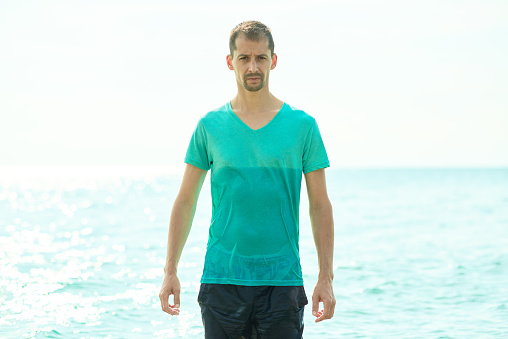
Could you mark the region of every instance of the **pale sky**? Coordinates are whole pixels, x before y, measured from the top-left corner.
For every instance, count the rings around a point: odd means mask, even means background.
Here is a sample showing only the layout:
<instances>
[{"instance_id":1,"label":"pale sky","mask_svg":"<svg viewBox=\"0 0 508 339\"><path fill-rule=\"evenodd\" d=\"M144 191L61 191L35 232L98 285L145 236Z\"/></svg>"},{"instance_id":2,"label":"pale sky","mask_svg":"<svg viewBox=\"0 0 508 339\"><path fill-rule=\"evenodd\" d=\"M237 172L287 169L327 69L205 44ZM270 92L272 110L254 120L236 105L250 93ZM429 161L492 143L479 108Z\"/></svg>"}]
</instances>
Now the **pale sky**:
<instances>
[{"instance_id":1,"label":"pale sky","mask_svg":"<svg viewBox=\"0 0 508 339\"><path fill-rule=\"evenodd\" d=\"M193 129L201 116L233 98L236 92L234 75L226 66L229 31L243 20L260 20L272 29L279 64L270 76L270 89L274 95L314 116L319 124L332 167L508 167L508 1L427 0L267 1L190 1L122 0L42 1L2 0L0 4L0 165L45 164L103 164L164 165L181 164Z\"/></svg>"}]
</instances>

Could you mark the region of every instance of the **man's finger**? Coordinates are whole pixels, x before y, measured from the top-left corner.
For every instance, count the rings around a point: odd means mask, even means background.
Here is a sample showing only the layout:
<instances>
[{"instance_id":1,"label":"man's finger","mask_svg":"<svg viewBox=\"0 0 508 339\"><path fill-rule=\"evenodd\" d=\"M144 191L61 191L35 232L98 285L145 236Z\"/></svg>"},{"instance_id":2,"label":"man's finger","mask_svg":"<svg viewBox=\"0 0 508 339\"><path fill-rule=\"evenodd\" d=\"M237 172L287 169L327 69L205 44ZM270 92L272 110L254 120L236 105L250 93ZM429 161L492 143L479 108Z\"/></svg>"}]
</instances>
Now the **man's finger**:
<instances>
[{"instance_id":1,"label":"man's finger","mask_svg":"<svg viewBox=\"0 0 508 339\"><path fill-rule=\"evenodd\" d=\"M323 300L324 309L321 311L317 313L318 317L315 321L316 323L327 319L331 319L333 317L335 305L335 301L333 299Z\"/></svg>"},{"instance_id":2,"label":"man's finger","mask_svg":"<svg viewBox=\"0 0 508 339\"><path fill-rule=\"evenodd\" d=\"M174 306L175 308L179 308L180 306L180 290L176 290L174 294Z\"/></svg>"},{"instance_id":3,"label":"man's finger","mask_svg":"<svg viewBox=\"0 0 508 339\"><path fill-rule=\"evenodd\" d=\"M179 315L179 309L175 307L169 306L168 310L166 311L171 315Z\"/></svg>"},{"instance_id":4,"label":"man's finger","mask_svg":"<svg viewBox=\"0 0 508 339\"><path fill-rule=\"evenodd\" d=\"M163 310L164 309L167 308L168 304L168 297L166 293L160 292L159 294L159 298L161 302L161 306Z\"/></svg>"},{"instance_id":5,"label":"man's finger","mask_svg":"<svg viewBox=\"0 0 508 339\"><path fill-rule=\"evenodd\" d=\"M315 316L318 317L315 320L316 324L317 323L325 319L324 317L324 313L323 310L319 312L317 312Z\"/></svg>"},{"instance_id":6,"label":"man's finger","mask_svg":"<svg viewBox=\"0 0 508 339\"><path fill-rule=\"evenodd\" d=\"M165 292L161 292L159 295L159 296L161 303L162 310L165 312L168 312L169 308L169 294L168 294Z\"/></svg>"},{"instance_id":7,"label":"man's finger","mask_svg":"<svg viewBox=\"0 0 508 339\"><path fill-rule=\"evenodd\" d=\"M313 294L312 299L312 314L317 317L318 316L319 304L319 298Z\"/></svg>"},{"instance_id":8,"label":"man's finger","mask_svg":"<svg viewBox=\"0 0 508 339\"><path fill-rule=\"evenodd\" d=\"M326 319L330 319L333 315L332 301L331 299L327 299L323 301L324 309L323 316L323 320Z\"/></svg>"},{"instance_id":9,"label":"man's finger","mask_svg":"<svg viewBox=\"0 0 508 339\"><path fill-rule=\"evenodd\" d=\"M179 305L169 305L169 296L173 293L169 293L163 292L165 293L160 293L159 295L161 302L161 306L163 311L171 315L179 315Z\"/></svg>"},{"instance_id":10,"label":"man's finger","mask_svg":"<svg viewBox=\"0 0 508 339\"><path fill-rule=\"evenodd\" d=\"M331 308L331 313L330 317L331 319L334 315L334 312L336 304L336 302L335 298L333 299L332 300L331 306L330 310Z\"/></svg>"}]
</instances>

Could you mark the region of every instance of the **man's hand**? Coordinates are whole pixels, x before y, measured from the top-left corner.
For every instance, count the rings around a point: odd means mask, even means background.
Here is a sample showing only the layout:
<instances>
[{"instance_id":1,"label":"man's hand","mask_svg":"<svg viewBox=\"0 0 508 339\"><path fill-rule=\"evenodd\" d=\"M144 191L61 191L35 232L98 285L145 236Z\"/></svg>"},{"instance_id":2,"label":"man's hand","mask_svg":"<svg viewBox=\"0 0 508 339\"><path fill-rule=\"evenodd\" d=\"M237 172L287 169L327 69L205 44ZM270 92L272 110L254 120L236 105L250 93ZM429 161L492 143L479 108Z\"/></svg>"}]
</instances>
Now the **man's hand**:
<instances>
[{"instance_id":1,"label":"man's hand","mask_svg":"<svg viewBox=\"0 0 508 339\"><path fill-rule=\"evenodd\" d=\"M336 301L334 296L332 282L331 280L318 280L312 295L312 314L317 318L315 321L316 323L333 317ZM323 309L319 312L319 304L321 301L323 304Z\"/></svg>"},{"instance_id":2,"label":"man's hand","mask_svg":"<svg viewBox=\"0 0 508 339\"><path fill-rule=\"evenodd\" d=\"M178 278L176 274L165 274L162 286L160 291L159 296L161 302L162 310L167 313L171 315L179 315L180 299L180 283ZM169 304L169 298L170 294L174 296L174 304L172 305Z\"/></svg>"}]
</instances>

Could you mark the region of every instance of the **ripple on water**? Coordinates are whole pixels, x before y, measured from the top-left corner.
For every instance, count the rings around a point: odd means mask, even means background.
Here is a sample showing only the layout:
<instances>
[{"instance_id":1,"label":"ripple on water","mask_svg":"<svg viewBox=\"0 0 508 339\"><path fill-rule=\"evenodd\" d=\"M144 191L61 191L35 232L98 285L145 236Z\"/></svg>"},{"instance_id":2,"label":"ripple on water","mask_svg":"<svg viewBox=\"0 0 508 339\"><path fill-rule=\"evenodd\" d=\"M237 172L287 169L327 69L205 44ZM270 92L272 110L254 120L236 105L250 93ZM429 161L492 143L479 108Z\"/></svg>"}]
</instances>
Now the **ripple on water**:
<instances>
[{"instance_id":1,"label":"ripple on water","mask_svg":"<svg viewBox=\"0 0 508 339\"><path fill-rule=\"evenodd\" d=\"M507 232L508 210L505 203L508 181L492 172L399 171L392 176L390 171L330 172L330 191L338 221L335 260L335 289L338 301L334 320L316 325L306 307L305 325L307 337L399 338L404 337L503 337L508 331ZM177 337L200 338L203 334L199 307L196 302L210 216L208 208L211 204L209 193L203 193L192 230L179 267L182 292L182 315L173 318L161 312L158 297L165 259L169 206L179 188L179 182L166 177L119 178L117 173L109 180L47 184L0 187L0 248L0 337L15 333L14 337L107 337L114 333L122 333L128 338ZM300 250L309 300L317 275L316 256L308 217L301 217Z\"/></svg>"}]
</instances>

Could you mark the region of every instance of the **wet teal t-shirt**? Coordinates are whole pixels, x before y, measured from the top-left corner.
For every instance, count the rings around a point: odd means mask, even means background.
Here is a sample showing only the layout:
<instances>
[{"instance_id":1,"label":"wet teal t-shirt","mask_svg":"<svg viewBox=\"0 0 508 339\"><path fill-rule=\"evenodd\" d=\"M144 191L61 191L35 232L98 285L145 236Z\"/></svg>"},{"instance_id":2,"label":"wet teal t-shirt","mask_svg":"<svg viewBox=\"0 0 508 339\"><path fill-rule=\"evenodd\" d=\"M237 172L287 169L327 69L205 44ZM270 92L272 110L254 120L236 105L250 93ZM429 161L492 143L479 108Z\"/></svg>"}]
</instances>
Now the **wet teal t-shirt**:
<instances>
[{"instance_id":1,"label":"wet teal t-shirt","mask_svg":"<svg viewBox=\"0 0 508 339\"><path fill-rule=\"evenodd\" d=\"M302 174L330 166L316 120L303 111L296 109L285 103L273 119L262 128L254 130L247 126L232 110L229 102L218 109L208 113L200 119L192 136L184 162L205 170L211 170L212 217L201 283L232 284L254 286L270 285L275 286L298 286L303 284L299 253L299 208Z\"/></svg>"}]
</instances>

